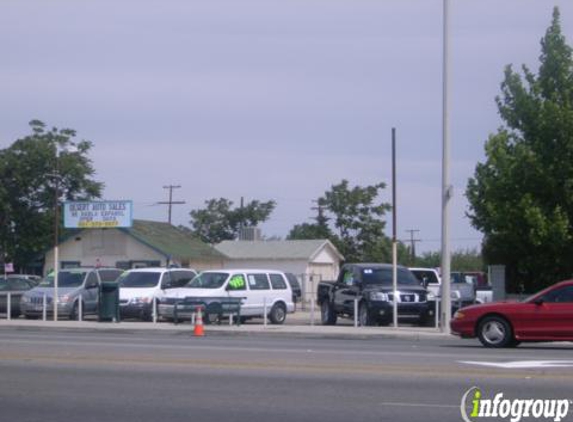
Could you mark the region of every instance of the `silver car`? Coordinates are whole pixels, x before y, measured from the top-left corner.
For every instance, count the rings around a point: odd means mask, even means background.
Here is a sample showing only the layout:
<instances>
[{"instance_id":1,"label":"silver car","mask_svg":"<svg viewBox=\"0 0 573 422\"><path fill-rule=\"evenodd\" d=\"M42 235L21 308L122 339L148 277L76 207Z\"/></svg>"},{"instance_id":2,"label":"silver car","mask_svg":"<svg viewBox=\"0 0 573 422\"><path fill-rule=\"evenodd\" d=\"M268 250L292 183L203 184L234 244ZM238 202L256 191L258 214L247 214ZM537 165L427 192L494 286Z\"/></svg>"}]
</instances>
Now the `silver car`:
<instances>
[{"instance_id":1,"label":"silver car","mask_svg":"<svg viewBox=\"0 0 573 422\"><path fill-rule=\"evenodd\" d=\"M111 268L73 268L58 271L58 316L62 315L71 319L78 319L81 299L82 316L86 314L97 314L98 310L99 288L101 282L114 281L122 274L122 270ZM20 311L28 319L38 318L45 314L53 315L54 307L53 303L54 291L54 274L52 273L41 281L39 285L23 294L20 301Z\"/></svg>"}]
</instances>

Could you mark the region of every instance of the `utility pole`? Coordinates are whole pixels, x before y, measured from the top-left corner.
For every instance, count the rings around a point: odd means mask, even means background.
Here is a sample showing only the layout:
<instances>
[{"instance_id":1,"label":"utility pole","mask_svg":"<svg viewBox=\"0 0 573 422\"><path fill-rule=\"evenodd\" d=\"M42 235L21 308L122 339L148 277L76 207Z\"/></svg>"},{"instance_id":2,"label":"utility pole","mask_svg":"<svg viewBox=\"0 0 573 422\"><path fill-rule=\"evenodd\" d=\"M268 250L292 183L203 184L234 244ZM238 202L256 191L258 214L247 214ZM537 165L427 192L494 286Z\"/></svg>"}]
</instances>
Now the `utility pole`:
<instances>
[{"instance_id":1,"label":"utility pole","mask_svg":"<svg viewBox=\"0 0 573 422\"><path fill-rule=\"evenodd\" d=\"M325 225L327 221L327 219L324 215L325 206L319 201L321 200L312 200L312 202L317 204L317 206L311 207L311 210L317 211L318 213L316 220L319 225Z\"/></svg>"},{"instance_id":2,"label":"utility pole","mask_svg":"<svg viewBox=\"0 0 573 422\"><path fill-rule=\"evenodd\" d=\"M163 186L164 189L169 189L169 201L159 202L156 204L164 204L168 205L168 223L171 224L172 218L172 205L186 204L185 203L185 201L173 201L173 189L180 188L182 187L179 185L170 185L166 186Z\"/></svg>"},{"instance_id":3,"label":"utility pole","mask_svg":"<svg viewBox=\"0 0 573 422\"><path fill-rule=\"evenodd\" d=\"M453 195L453 188L450 182L449 172L450 152L449 115L449 0L443 0L443 94L442 129L443 133L442 152L442 239L441 250L442 254L441 263L442 289L441 327L443 334L450 334L451 309L450 284L450 248L449 235L450 223L449 218L450 202Z\"/></svg>"},{"instance_id":4,"label":"utility pole","mask_svg":"<svg viewBox=\"0 0 573 422\"><path fill-rule=\"evenodd\" d=\"M397 189L396 166L397 168L396 159L396 130L393 126L391 133L392 133L392 217L393 225L392 234L392 272L393 298L392 302L393 308L393 327L398 328L398 298L399 294L397 288L398 283L397 266Z\"/></svg>"},{"instance_id":5,"label":"utility pole","mask_svg":"<svg viewBox=\"0 0 573 422\"><path fill-rule=\"evenodd\" d=\"M415 243L421 241L421 239L415 239L414 237L414 233L416 233L420 231L419 229L409 229L405 231L409 233L410 233L410 239L411 251L411 255L412 259L415 259L416 255L415 248Z\"/></svg>"}]
</instances>

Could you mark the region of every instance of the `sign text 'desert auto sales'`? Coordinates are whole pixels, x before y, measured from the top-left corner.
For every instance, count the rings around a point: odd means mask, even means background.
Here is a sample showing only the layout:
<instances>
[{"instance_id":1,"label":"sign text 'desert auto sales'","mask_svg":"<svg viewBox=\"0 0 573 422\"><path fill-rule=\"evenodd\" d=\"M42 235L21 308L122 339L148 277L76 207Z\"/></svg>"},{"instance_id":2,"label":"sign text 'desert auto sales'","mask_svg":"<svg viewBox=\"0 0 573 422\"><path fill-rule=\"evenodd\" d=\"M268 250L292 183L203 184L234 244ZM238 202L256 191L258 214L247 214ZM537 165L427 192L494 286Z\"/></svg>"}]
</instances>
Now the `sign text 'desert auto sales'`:
<instances>
[{"instance_id":1,"label":"sign text 'desert auto sales'","mask_svg":"<svg viewBox=\"0 0 573 422\"><path fill-rule=\"evenodd\" d=\"M492 420L507 420L513 422L518 422L528 420L541 420L557 422L564 420L569 413L571 405L571 400L567 398L555 399L538 399L534 398L520 399L514 399L505 397L503 392L498 392L489 396L484 395L481 389L474 386L466 391L462 398L460 408L463 422L468 422Z\"/></svg>"},{"instance_id":2,"label":"sign text 'desert auto sales'","mask_svg":"<svg viewBox=\"0 0 573 422\"><path fill-rule=\"evenodd\" d=\"M66 228L107 228L132 227L132 201L121 200L116 201L64 202L64 224Z\"/></svg>"}]
</instances>

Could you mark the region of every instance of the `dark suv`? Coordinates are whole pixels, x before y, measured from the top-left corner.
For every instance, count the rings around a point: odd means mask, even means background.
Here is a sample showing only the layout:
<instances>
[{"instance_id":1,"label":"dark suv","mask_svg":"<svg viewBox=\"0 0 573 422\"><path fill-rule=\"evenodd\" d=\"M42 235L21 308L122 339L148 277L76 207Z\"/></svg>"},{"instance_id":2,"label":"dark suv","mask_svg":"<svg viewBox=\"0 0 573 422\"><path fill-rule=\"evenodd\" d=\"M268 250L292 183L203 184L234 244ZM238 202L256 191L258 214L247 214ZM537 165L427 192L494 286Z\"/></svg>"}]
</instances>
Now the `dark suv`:
<instances>
[{"instance_id":1,"label":"dark suv","mask_svg":"<svg viewBox=\"0 0 573 422\"><path fill-rule=\"evenodd\" d=\"M317 300L321 308L321 315L322 323L326 325L335 324L337 317L353 318L356 310L358 322L364 326L380 324L387 325L393 320L393 303L395 299L393 289L393 268L391 264L346 264L341 268L337 282L322 282L318 284ZM397 304L398 316L400 320L414 321L420 324L427 324L433 316L434 312L427 299L427 293L425 289L406 267L397 266Z\"/></svg>"}]
</instances>

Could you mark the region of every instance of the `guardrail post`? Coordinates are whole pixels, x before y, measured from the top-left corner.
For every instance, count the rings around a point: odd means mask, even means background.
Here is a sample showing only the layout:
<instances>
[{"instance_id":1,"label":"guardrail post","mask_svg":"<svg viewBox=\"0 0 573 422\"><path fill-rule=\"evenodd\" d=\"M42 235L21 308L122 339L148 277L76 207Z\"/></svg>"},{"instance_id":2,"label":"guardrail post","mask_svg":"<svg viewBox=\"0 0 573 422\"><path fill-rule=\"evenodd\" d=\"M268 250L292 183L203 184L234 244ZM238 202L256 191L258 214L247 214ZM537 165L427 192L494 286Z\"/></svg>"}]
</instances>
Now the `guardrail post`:
<instances>
[{"instance_id":1,"label":"guardrail post","mask_svg":"<svg viewBox=\"0 0 573 422\"><path fill-rule=\"evenodd\" d=\"M83 309L83 300L82 295L79 296L78 311L78 322L80 322L82 321Z\"/></svg>"},{"instance_id":2,"label":"guardrail post","mask_svg":"<svg viewBox=\"0 0 573 422\"><path fill-rule=\"evenodd\" d=\"M153 297L152 304L152 320L154 324L157 323L158 316L157 315L157 298L155 297Z\"/></svg>"},{"instance_id":3,"label":"guardrail post","mask_svg":"<svg viewBox=\"0 0 573 422\"><path fill-rule=\"evenodd\" d=\"M359 302L358 298L355 298L354 301L354 326L355 328L358 327L358 302Z\"/></svg>"},{"instance_id":4,"label":"guardrail post","mask_svg":"<svg viewBox=\"0 0 573 422\"><path fill-rule=\"evenodd\" d=\"M439 328L439 310L440 298L437 298L436 296L435 305L435 327L436 329Z\"/></svg>"},{"instance_id":5,"label":"guardrail post","mask_svg":"<svg viewBox=\"0 0 573 422\"><path fill-rule=\"evenodd\" d=\"M44 322L47 320L47 297L46 293L43 293L42 302L42 318Z\"/></svg>"},{"instance_id":6,"label":"guardrail post","mask_svg":"<svg viewBox=\"0 0 573 422\"><path fill-rule=\"evenodd\" d=\"M311 305L310 314L310 322L311 326L314 326L315 322L315 299L311 298L310 307Z\"/></svg>"},{"instance_id":7,"label":"guardrail post","mask_svg":"<svg viewBox=\"0 0 573 422\"><path fill-rule=\"evenodd\" d=\"M266 297L263 298L264 317L264 326L266 329L267 325L267 304Z\"/></svg>"},{"instance_id":8,"label":"guardrail post","mask_svg":"<svg viewBox=\"0 0 573 422\"><path fill-rule=\"evenodd\" d=\"M11 320L11 294L9 291L7 294L7 320Z\"/></svg>"}]
</instances>

